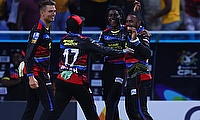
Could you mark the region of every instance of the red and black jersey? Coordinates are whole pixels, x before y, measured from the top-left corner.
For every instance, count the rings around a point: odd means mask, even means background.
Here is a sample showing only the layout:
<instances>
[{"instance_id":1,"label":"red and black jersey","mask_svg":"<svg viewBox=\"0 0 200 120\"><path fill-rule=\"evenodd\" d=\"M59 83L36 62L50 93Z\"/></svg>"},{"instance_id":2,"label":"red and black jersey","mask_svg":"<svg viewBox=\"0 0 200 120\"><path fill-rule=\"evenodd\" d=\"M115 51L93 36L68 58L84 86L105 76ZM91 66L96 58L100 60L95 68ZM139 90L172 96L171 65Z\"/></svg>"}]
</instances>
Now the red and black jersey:
<instances>
[{"instance_id":1,"label":"red and black jersey","mask_svg":"<svg viewBox=\"0 0 200 120\"><path fill-rule=\"evenodd\" d=\"M62 75L60 74L59 73L58 78L67 82L73 83L76 84L82 84L82 80L87 80L87 68L88 56L90 52L99 53L105 55L113 55L117 54L124 55L123 51L121 50L112 49L107 47L102 46L95 42L91 38L82 36L80 34L76 34L70 33L61 39L60 44L60 51L61 49L60 57L61 55L59 64L60 72L65 71L71 71L70 79L66 80L60 76Z\"/></svg>"},{"instance_id":2,"label":"red and black jersey","mask_svg":"<svg viewBox=\"0 0 200 120\"><path fill-rule=\"evenodd\" d=\"M132 62L133 63L139 61L145 61L145 60L150 58L151 56L150 43L150 39L152 39L148 36L137 35L137 39L139 39L138 43L136 46L135 43L131 43L130 41L132 40L128 37L127 47L132 48L134 50L134 54L126 54L126 63Z\"/></svg>"},{"instance_id":3,"label":"red and black jersey","mask_svg":"<svg viewBox=\"0 0 200 120\"><path fill-rule=\"evenodd\" d=\"M29 39L27 46L26 55L26 60L27 74L32 74L33 72L36 76L38 71L45 72L49 72L50 68L50 56L51 52L50 51L51 47L52 39L50 36L50 30L46 28L45 24L40 20L39 21L36 25L35 24L31 31L28 39Z\"/></svg>"},{"instance_id":4,"label":"red and black jersey","mask_svg":"<svg viewBox=\"0 0 200 120\"><path fill-rule=\"evenodd\" d=\"M110 28L105 29L101 34L99 38L99 43L102 43L104 46L109 47L120 50L122 50L126 48L127 38L126 32L124 26L123 26L117 31L112 31L112 29ZM113 55L115 56L110 56L106 58L106 62L112 63L115 64L123 64L125 63L125 59L124 56L119 56Z\"/></svg>"},{"instance_id":5,"label":"red and black jersey","mask_svg":"<svg viewBox=\"0 0 200 120\"><path fill-rule=\"evenodd\" d=\"M149 66L148 60L151 56L150 43L150 38L151 40L150 36L146 36L140 35L138 33L137 38L138 39L139 39L138 43L137 45L133 45L136 43L131 43L130 40L129 36L128 38L129 43L128 41L127 46L132 48L133 50L134 48L134 54L126 54L125 59L126 63L126 67L128 71L131 69L132 69L139 66L141 70L140 71L140 76L141 80L150 80L152 78L149 70L148 69L148 64ZM128 73L132 75L135 73Z\"/></svg>"}]
</instances>

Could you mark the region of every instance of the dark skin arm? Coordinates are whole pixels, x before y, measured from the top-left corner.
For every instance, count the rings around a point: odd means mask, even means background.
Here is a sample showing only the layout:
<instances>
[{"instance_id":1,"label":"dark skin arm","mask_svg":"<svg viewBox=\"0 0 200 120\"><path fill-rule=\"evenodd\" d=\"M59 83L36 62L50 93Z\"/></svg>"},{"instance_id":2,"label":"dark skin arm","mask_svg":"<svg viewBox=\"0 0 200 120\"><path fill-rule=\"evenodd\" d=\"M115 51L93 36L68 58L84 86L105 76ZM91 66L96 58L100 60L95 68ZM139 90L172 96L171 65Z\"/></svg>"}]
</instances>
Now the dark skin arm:
<instances>
[{"instance_id":1,"label":"dark skin arm","mask_svg":"<svg viewBox=\"0 0 200 120\"><path fill-rule=\"evenodd\" d=\"M140 10L141 9L141 5L139 1L135 0L134 2L134 6L133 11L135 12Z\"/></svg>"},{"instance_id":2,"label":"dark skin arm","mask_svg":"<svg viewBox=\"0 0 200 120\"><path fill-rule=\"evenodd\" d=\"M2 79L1 81L3 86L10 87L15 85L21 82L21 78L17 79L19 80L4 80Z\"/></svg>"},{"instance_id":3,"label":"dark skin arm","mask_svg":"<svg viewBox=\"0 0 200 120\"><path fill-rule=\"evenodd\" d=\"M150 17L150 21L152 22L156 20L158 18L168 13L169 13L170 9L171 11L172 4L172 0L164 0L165 4L165 8L161 10L161 11L157 13L153 16Z\"/></svg>"},{"instance_id":4,"label":"dark skin arm","mask_svg":"<svg viewBox=\"0 0 200 120\"><path fill-rule=\"evenodd\" d=\"M140 54L141 57L142 55L142 57L147 59L151 57L151 52L149 48L149 43L141 40L140 42L142 42L136 46L132 45L132 43L129 43L130 46L128 47L133 46L130 48L133 48L136 52ZM146 39L151 37L151 35L148 30L145 29L141 31L138 33L137 32L136 28L134 27L128 27L128 29L132 31L131 37L132 39L133 45L137 40L137 36L143 36L143 38L147 38Z\"/></svg>"}]
</instances>

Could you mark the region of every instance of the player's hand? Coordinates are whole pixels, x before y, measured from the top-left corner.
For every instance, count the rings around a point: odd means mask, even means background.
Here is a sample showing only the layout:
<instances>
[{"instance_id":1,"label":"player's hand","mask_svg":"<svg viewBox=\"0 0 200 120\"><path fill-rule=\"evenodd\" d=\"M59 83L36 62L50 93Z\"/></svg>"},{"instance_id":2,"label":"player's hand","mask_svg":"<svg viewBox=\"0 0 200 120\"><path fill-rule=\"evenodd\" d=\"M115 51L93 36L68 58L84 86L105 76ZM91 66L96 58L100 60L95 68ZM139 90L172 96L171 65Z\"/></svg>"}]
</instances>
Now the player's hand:
<instances>
[{"instance_id":1,"label":"player's hand","mask_svg":"<svg viewBox=\"0 0 200 120\"><path fill-rule=\"evenodd\" d=\"M126 52L124 53L129 53L134 54L134 51L136 50L129 48L124 49L122 50Z\"/></svg>"},{"instance_id":2,"label":"player's hand","mask_svg":"<svg viewBox=\"0 0 200 120\"><path fill-rule=\"evenodd\" d=\"M135 0L134 2L134 6L133 11L135 12L141 9L141 5L139 1Z\"/></svg>"},{"instance_id":3,"label":"player's hand","mask_svg":"<svg viewBox=\"0 0 200 120\"><path fill-rule=\"evenodd\" d=\"M137 29L134 27L127 26L127 30L130 31L131 31L131 39L134 39L132 40L136 39L137 35Z\"/></svg>"},{"instance_id":4,"label":"player's hand","mask_svg":"<svg viewBox=\"0 0 200 120\"><path fill-rule=\"evenodd\" d=\"M138 33L138 35L142 35L144 37L151 37L151 33L147 30L146 29L141 31Z\"/></svg>"},{"instance_id":5,"label":"player's hand","mask_svg":"<svg viewBox=\"0 0 200 120\"><path fill-rule=\"evenodd\" d=\"M30 76L29 79L29 86L33 89L37 89L39 87L38 82L35 78L34 76Z\"/></svg>"},{"instance_id":6,"label":"player's hand","mask_svg":"<svg viewBox=\"0 0 200 120\"><path fill-rule=\"evenodd\" d=\"M23 77L24 76L24 72L23 71L25 66L25 62L23 60L19 65L18 69L19 73L18 71L19 77Z\"/></svg>"}]
</instances>

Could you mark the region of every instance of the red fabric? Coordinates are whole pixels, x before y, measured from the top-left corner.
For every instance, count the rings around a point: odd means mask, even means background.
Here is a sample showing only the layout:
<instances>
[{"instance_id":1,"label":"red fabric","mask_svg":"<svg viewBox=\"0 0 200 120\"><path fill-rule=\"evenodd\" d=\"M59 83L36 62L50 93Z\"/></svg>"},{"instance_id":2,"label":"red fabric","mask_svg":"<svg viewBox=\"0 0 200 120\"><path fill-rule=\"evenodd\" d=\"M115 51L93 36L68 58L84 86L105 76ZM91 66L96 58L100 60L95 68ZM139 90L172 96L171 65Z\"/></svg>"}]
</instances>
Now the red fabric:
<instances>
[{"instance_id":1,"label":"red fabric","mask_svg":"<svg viewBox=\"0 0 200 120\"><path fill-rule=\"evenodd\" d=\"M151 74L141 74L140 77L141 81L147 80L151 80L152 78Z\"/></svg>"},{"instance_id":2,"label":"red fabric","mask_svg":"<svg viewBox=\"0 0 200 120\"><path fill-rule=\"evenodd\" d=\"M37 29L41 30L42 29L42 25L39 21L37 28Z\"/></svg>"},{"instance_id":3,"label":"red fabric","mask_svg":"<svg viewBox=\"0 0 200 120\"><path fill-rule=\"evenodd\" d=\"M79 77L78 74L73 73L70 78L71 79L66 80L61 77L61 74L58 75L57 78L66 82L68 82L74 84L83 84L83 83L82 79L83 81L82 77Z\"/></svg>"},{"instance_id":4,"label":"red fabric","mask_svg":"<svg viewBox=\"0 0 200 120\"><path fill-rule=\"evenodd\" d=\"M78 16L77 15L73 15L72 17L75 21L76 19L76 21L78 24L79 26L82 22L82 19Z\"/></svg>"},{"instance_id":5,"label":"red fabric","mask_svg":"<svg viewBox=\"0 0 200 120\"><path fill-rule=\"evenodd\" d=\"M135 58L134 58L130 55L126 54L125 57L126 61L125 59L126 63L134 63L139 62L139 60Z\"/></svg>"}]
</instances>

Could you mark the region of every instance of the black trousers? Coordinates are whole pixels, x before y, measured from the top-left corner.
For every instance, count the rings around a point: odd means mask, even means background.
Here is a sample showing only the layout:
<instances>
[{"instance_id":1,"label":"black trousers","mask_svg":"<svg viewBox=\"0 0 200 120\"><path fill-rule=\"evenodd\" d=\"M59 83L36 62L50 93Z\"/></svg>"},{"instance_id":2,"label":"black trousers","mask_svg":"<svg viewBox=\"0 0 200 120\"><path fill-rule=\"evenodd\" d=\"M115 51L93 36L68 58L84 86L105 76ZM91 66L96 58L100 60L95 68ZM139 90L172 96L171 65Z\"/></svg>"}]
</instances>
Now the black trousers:
<instances>
[{"instance_id":1,"label":"black trousers","mask_svg":"<svg viewBox=\"0 0 200 120\"><path fill-rule=\"evenodd\" d=\"M118 104L121 96L124 83L125 77L125 64L106 64L108 63L104 64L103 72L103 76L102 80L103 84L102 86L103 88L103 98L105 102L106 108L106 120L119 120L119 115Z\"/></svg>"},{"instance_id":2,"label":"black trousers","mask_svg":"<svg viewBox=\"0 0 200 120\"><path fill-rule=\"evenodd\" d=\"M87 120L99 120L98 115L96 111L96 107L95 106L93 97L87 88L83 85L74 84L68 83L64 81L57 79L56 82L55 102L55 110L51 113L49 114L48 119L49 120L55 120L59 119L59 118L68 104L72 98L74 95L74 97L79 103L84 113Z\"/></svg>"},{"instance_id":3,"label":"black trousers","mask_svg":"<svg viewBox=\"0 0 200 120\"><path fill-rule=\"evenodd\" d=\"M126 112L130 120L153 120L153 119L148 112L147 105L147 93L149 89L151 86L151 80L149 80L141 81L139 75L138 75L134 78L128 78L127 81L126 91L125 98L125 104Z\"/></svg>"},{"instance_id":4,"label":"black trousers","mask_svg":"<svg viewBox=\"0 0 200 120\"><path fill-rule=\"evenodd\" d=\"M35 89L30 88L29 83L28 81L27 83L27 87L26 91L27 95L27 104L24 112L22 118L22 120L33 120L34 116L36 112L40 101L41 101L41 103L44 108L44 109L40 117L40 120L47 120L47 117L46 119L48 112L54 111L53 110L53 102L54 94L52 85L50 80L47 74L45 73L39 72L38 75L40 76L36 76L34 77L38 80L39 88Z\"/></svg>"}]
</instances>

